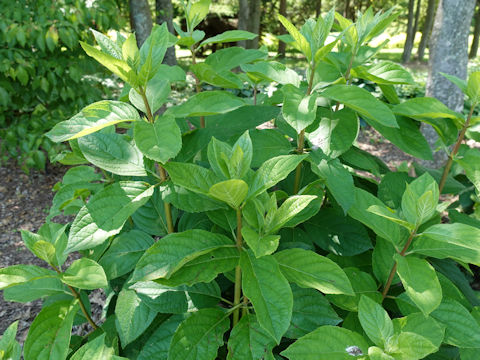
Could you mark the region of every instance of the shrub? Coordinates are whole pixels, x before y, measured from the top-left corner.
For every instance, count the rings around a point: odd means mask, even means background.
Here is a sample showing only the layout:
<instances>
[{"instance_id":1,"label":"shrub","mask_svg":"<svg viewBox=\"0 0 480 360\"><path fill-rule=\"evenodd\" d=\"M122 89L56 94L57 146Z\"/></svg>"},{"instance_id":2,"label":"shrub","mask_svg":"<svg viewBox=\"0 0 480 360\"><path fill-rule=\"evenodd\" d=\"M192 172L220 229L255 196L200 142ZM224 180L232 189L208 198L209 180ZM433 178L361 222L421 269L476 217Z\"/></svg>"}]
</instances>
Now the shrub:
<instances>
[{"instance_id":1,"label":"shrub","mask_svg":"<svg viewBox=\"0 0 480 360\"><path fill-rule=\"evenodd\" d=\"M2 9L3 17L0 27L0 107L0 151L2 155L1 162L7 161L9 157L15 158L25 171L32 167L44 170L46 162L45 152L52 158L61 148L42 136L47 131L62 119L78 111L87 104L99 98L107 89L96 76L91 76L99 71L98 66L90 59L85 57L77 41L89 39L88 28L92 27L102 32L116 26L111 20L118 21L118 13L112 0L94 1L91 7L87 7L83 1L67 0L57 1L53 6L51 1L41 0L6 1Z\"/></svg>"},{"instance_id":2,"label":"shrub","mask_svg":"<svg viewBox=\"0 0 480 360\"><path fill-rule=\"evenodd\" d=\"M323 18L309 20L298 30L283 17L279 17L294 39L293 45L308 58L307 82L280 63L267 60L265 52L232 47L213 53L202 63L191 65L198 82L229 89L275 82L280 88L270 96L254 91L252 99L240 98L225 90L202 91L158 115L168 98L171 81L184 81L184 72L160 63L172 41L165 26L157 27L139 50L133 34L119 44L97 33L98 48L82 43L84 50L130 85L129 102L102 101L89 105L72 118L56 125L47 135L53 142L71 141L71 156L102 169L102 176L86 165L72 168L66 174L54 201L52 216L64 209L77 214L72 224L64 225L48 222L37 233L21 232L26 246L53 269L17 264L0 270L0 285L7 300L24 302L46 297L45 305L32 324L23 349L24 359L204 359L421 359L429 356L474 358L480 345L479 300L459 266L480 265L480 231L478 221L440 198L440 194L457 194L478 188L479 150L466 150L460 145L473 120L471 111L467 119L431 98L414 98L399 104L393 84L413 82L407 70L391 62L369 63L377 50L368 47L368 42L383 31L395 16L391 11L375 15L369 9L353 24L332 10ZM455 144L444 172L415 166L416 178L402 171L392 171L380 160L355 146L360 117L401 149L419 158L430 158L433 154L417 127L419 121L433 124L445 145ZM207 15L209 1L186 4L187 30L178 41L194 50L203 44L237 40L254 36L242 31L227 32L206 40L194 27ZM88 293L101 287L107 294L103 324L96 323L90 315ZM14 340L15 323L2 338L0 351L18 360L21 350ZM474 73L467 82L451 78L477 105L480 74ZM350 82L355 78L376 82L389 102L385 103ZM93 331L82 338L71 336L71 325L89 321ZM341 31L332 43L324 43L336 17ZM83 256L65 269L65 258L76 250ZM278 127L259 130L254 127L274 118ZM449 221L441 221L444 210L449 210ZM114 131L121 124L126 131Z\"/></svg>"}]
</instances>

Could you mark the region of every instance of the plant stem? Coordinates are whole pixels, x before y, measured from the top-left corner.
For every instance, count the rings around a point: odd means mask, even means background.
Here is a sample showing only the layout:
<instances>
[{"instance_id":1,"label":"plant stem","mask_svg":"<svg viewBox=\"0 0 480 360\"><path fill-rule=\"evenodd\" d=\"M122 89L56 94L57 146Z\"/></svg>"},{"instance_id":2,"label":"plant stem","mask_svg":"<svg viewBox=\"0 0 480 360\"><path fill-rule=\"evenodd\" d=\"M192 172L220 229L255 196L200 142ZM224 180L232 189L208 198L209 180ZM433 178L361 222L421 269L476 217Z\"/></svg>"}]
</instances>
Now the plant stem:
<instances>
[{"instance_id":1,"label":"plant stem","mask_svg":"<svg viewBox=\"0 0 480 360\"><path fill-rule=\"evenodd\" d=\"M174 231L171 208L170 203L164 201L164 207L167 224L168 233L173 233ZM151 109L146 96L145 90L141 87L139 88L147 113L147 117L150 123L154 121ZM165 169L159 163L158 166L159 172L162 183L167 180L167 175Z\"/></svg>"},{"instance_id":2,"label":"plant stem","mask_svg":"<svg viewBox=\"0 0 480 360\"><path fill-rule=\"evenodd\" d=\"M240 304L241 292L242 287L241 280L241 268L238 264L235 269L235 275L234 298L234 307L236 307L233 313L233 326L237 325L239 318L239 309L238 305ZM236 210L237 220L236 244L236 245L240 255L242 249L242 236L241 232L242 226L242 213L240 208Z\"/></svg>"},{"instance_id":3,"label":"plant stem","mask_svg":"<svg viewBox=\"0 0 480 360\"><path fill-rule=\"evenodd\" d=\"M352 68L354 59L356 55L356 52L353 53L346 71L345 76L346 85L349 85L350 79L351 70ZM337 102L336 106L334 111L338 111L340 104L340 102Z\"/></svg>"},{"instance_id":4,"label":"plant stem","mask_svg":"<svg viewBox=\"0 0 480 360\"><path fill-rule=\"evenodd\" d=\"M196 57L195 48L193 44L190 48L192 59L192 64L195 65L197 64L196 59ZM193 74L195 81L196 92L197 94L201 92L200 82L198 78L195 74ZM202 116L200 118L200 128L205 128L205 118L206 117Z\"/></svg>"},{"instance_id":5,"label":"plant stem","mask_svg":"<svg viewBox=\"0 0 480 360\"><path fill-rule=\"evenodd\" d=\"M257 105L257 88L258 87L254 86L253 91L253 104L256 105Z\"/></svg>"},{"instance_id":6,"label":"plant stem","mask_svg":"<svg viewBox=\"0 0 480 360\"><path fill-rule=\"evenodd\" d=\"M382 294L382 302L385 298L390 288L397 269L397 263L395 262L391 270L388 278L383 291ZM410 235L406 243L400 253L401 256L405 256L405 254L412 242L416 234L417 228L415 228L410 234Z\"/></svg>"},{"instance_id":7,"label":"plant stem","mask_svg":"<svg viewBox=\"0 0 480 360\"><path fill-rule=\"evenodd\" d=\"M66 283L67 286L70 290L72 294L78 301L82 312L93 329L98 329L98 326L91 317L88 312L79 294L74 288L67 284ZM56 267L52 264L49 265L59 274L63 273Z\"/></svg>"},{"instance_id":8,"label":"plant stem","mask_svg":"<svg viewBox=\"0 0 480 360\"><path fill-rule=\"evenodd\" d=\"M294 185L293 194L297 194L299 190L301 180L302 166L302 162L296 166ZM304 151L305 133L305 129L302 129L298 135L297 148L297 153L302 155ZM315 67L315 63L312 63L310 70L310 74L307 91L306 92L306 96L310 96L312 90L313 84L314 75Z\"/></svg>"},{"instance_id":9,"label":"plant stem","mask_svg":"<svg viewBox=\"0 0 480 360\"><path fill-rule=\"evenodd\" d=\"M452 151L450 154L442 175L439 186L439 192L441 193L444 187L453 162L453 159L457 153L464 138L467 129L468 129L473 112L477 104L472 104L471 108L466 121L459 135Z\"/></svg>"}]
</instances>

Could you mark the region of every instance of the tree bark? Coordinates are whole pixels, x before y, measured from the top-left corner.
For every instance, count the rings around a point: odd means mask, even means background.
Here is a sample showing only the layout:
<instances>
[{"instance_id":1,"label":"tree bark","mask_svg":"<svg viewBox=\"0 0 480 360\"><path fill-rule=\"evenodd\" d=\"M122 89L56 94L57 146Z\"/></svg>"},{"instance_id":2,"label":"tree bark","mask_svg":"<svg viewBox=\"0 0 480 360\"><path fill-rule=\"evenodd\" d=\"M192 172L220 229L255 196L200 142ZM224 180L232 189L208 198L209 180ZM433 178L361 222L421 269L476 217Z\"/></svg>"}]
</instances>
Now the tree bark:
<instances>
[{"instance_id":1,"label":"tree bark","mask_svg":"<svg viewBox=\"0 0 480 360\"><path fill-rule=\"evenodd\" d=\"M469 58L472 59L476 57L477 55L479 45L480 31L480 4L479 4L476 11L474 19L474 24L475 22L474 28L473 39L472 44L470 49Z\"/></svg>"},{"instance_id":2,"label":"tree bark","mask_svg":"<svg viewBox=\"0 0 480 360\"><path fill-rule=\"evenodd\" d=\"M422 34L417 54L417 59L421 61L423 60L430 35L433 26L435 11L435 6L436 0L428 0L426 17L425 20L422 31Z\"/></svg>"},{"instance_id":3,"label":"tree bark","mask_svg":"<svg viewBox=\"0 0 480 360\"><path fill-rule=\"evenodd\" d=\"M239 0L238 24L237 26L238 30L248 30L248 24L250 16L250 13L249 0ZM246 47L246 42L247 41L243 40L237 42L237 45L241 47Z\"/></svg>"},{"instance_id":4,"label":"tree bark","mask_svg":"<svg viewBox=\"0 0 480 360\"><path fill-rule=\"evenodd\" d=\"M172 5L171 0L156 0L155 4L156 6L156 23L160 25L166 23L170 33L175 34L175 31L173 25L173 9ZM164 58L163 63L167 64L172 66L177 64L175 50L175 46L171 46L173 47L168 48Z\"/></svg>"},{"instance_id":5,"label":"tree bark","mask_svg":"<svg viewBox=\"0 0 480 360\"><path fill-rule=\"evenodd\" d=\"M350 19L350 0L345 0L345 5L343 13L343 16L348 19L349 17Z\"/></svg>"},{"instance_id":6,"label":"tree bark","mask_svg":"<svg viewBox=\"0 0 480 360\"><path fill-rule=\"evenodd\" d=\"M238 30L244 30L249 31L256 34L260 33L261 2L261 0L239 0L238 26L237 24ZM242 41L238 41L236 45L247 48L258 48L259 36L253 40Z\"/></svg>"},{"instance_id":7,"label":"tree bark","mask_svg":"<svg viewBox=\"0 0 480 360\"><path fill-rule=\"evenodd\" d=\"M279 40L278 49L278 56L282 58L284 58L286 54L286 43L282 41ZM286 9L287 1L285 0L280 0L279 10L279 14L285 17L286 17ZM279 22L279 34L281 35L286 34L286 30L284 26Z\"/></svg>"},{"instance_id":8,"label":"tree bark","mask_svg":"<svg viewBox=\"0 0 480 360\"><path fill-rule=\"evenodd\" d=\"M137 44L139 49L151 32L153 24L152 23L152 17L149 5L147 0L129 0L130 14L130 21L131 29L135 32Z\"/></svg>"},{"instance_id":9,"label":"tree bark","mask_svg":"<svg viewBox=\"0 0 480 360\"><path fill-rule=\"evenodd\" d=\"M322 4L322 0L318 0L316 1L315 14L315 18L318 19L321 15Z\"/></svg>"},{"instance_id":10,"label":"tree bark","mask_svg":"<svg viewBox=\"0 0 480 360\"><path fill-rule=\"evenodd\" d=\"M429 68L426 89L426 95L435 97L454 111L462 111L464 104L464 96L460 89L440 74L440 72L456 76L464 80L467 76L468 54L468 38L475 5L475 0L440 0L438 6L433 27L430 47ZM433 149L438 136L431 126L422 124L422 132ZM434 154L434 161L424 164L430 166L437 167L443 164L447 157L446 153L442 151Z\"/></svg>"},{"instance_id":11,"label":"tree bark","mask_svg":"<svg viewBox=\"0 0 480 360\"><path fill-rule=\"evenodd\" d=\"M404 49L402 57L402 63L407 63L410 59L414 44L416 32L418 26L418 22L420 11L421 0L417 0L416 10L414 13L415 0L409 0L408 10L407 38L405 42Z\"/></svg>"}]
</instances>

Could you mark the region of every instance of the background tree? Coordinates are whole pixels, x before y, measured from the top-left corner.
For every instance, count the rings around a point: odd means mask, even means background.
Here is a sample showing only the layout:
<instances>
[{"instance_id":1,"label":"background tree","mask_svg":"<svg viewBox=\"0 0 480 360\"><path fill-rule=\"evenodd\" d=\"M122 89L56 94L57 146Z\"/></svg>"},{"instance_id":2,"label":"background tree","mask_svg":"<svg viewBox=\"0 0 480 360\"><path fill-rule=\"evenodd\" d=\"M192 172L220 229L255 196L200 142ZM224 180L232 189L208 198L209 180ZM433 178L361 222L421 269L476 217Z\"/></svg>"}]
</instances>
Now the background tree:
<instances>
[{"instance_id":1,"label":"background tree","mask_svg":"<svg viewBox=\"0 0 480 360\"><path fill-rule=\"evenodd\" d=\"M417 53L417 59L421 61L424 57L426 48L429 40L433 25L436 6L436 0L428 0L428 4L427 6L425 20L422 29L422 34Z\"/></svg>"},{"instance_id":2,"label":"background tree","mask_svg":"<svg viewBox=\"0 0 480 360\"><path fill-rule=\"evenodd\" d=\"M278 50L278 56L281 57L285 57L286 45L286 43L282 41L279 41ZM286 11L287 1L285 0L280 0L279 13L281 15L285 17L287 16ZM286 30L284 26L279 22L279 32L278 30L279 35L283 35L286 34ZM321 1L318 2L321 4Z\"/></svg>"},{"instance_id":3,"label":"background tree","mask_svg":"<svg viewBox=\"0 0 480 360\"><path fill-rule=\"evenodd\" d=\"M138 47L140 47L151 32L153 25L152 20L152 16L150 8L147 0L130 0L129 4L130 6L130 24L132 29L135 33Z\"/></svg>"},{"instance_id":4,"label":"background tree","mask_svg":"<svg viewBox=\"0 0 480 360\"><path fill-rule=\"evenodd\" d=\"M261 3L260 0L239 0L238 23L238 30L245 30L249 31L253 33L259 34L260 30ZM247 48L258 48L259 39L258 37L253 40L243 41L239 41L237 45Z\"/></svg>"},{"instance_id":5,"label":"background tree","mask_svg":"<svg viewBox=\"0 0 480 360\"><path fill-rule=\"evenodd\" d=\"M420 12L421 0L416 0L416 11L415 8L415 0L409 0L408 11L408 15L407 34L402 57L402 62L407 63L410 59L411 55L414 45L415 36L417 31Z\"/></svg>"},{"instance_id":6,"label":"background tree","mask_svg":"<svg viewBox=\"0 0 480 360\"><path fill-rule=\"evenodd\" d=\"M475 5L475 0L466 0L462 1L454 0L440 0L438 6L435 18L430 47L428 79L426 86L426 94L440 100L451 109L460 112L463 110L464 98L462 91L455 85L440 74L440 72L456 76L464 80L467 76L468 54L468 38L470 31L470 27ZM432 127L423 125L422 131L433 149L438 136ZM446 160L446 155L444 151L435 153L435 158L433 163L428 164L437 167Z\"/></svg>"},{"instance_id":7,"label":"background tree","mask_svg":"<svg viewBox=\"0 0 480 360\"><path fill-rule=\"evenodd\" d=\"M477 55L479 45L480 31L480 5L477 0L477 9L475 13L474 20L474 26L473 39L472 44L470 49L469 58L475 58Z\"/></svg>"},{"instance_id":8,"label":"background tree","mask_svg":"<svg viewBox=\"0 0 480 360\"><path fill-rule=\"evenodd\" d=\"M173 27L173 8L171 0L156 0L155 4L156 6L156 23L160 25L166 22L169 31L173 34L175 34L175 31ZM171 66L176 65L177 61L176 62L175 47L173 46L168 48L163 62Z\"/></svg>"}]
</instances>

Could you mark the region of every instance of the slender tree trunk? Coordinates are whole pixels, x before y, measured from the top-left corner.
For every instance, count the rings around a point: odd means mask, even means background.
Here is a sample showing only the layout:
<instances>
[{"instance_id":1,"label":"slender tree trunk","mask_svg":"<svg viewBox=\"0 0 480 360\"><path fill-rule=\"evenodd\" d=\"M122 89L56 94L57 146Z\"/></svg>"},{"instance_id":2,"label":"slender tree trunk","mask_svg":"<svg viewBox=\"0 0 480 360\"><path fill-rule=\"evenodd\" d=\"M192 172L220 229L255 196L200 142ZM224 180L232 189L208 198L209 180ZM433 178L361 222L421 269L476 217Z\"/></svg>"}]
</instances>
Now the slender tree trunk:
<instances>
[{"instance_id":1,"label":"slender tree trunk","mask_svg":"<svg viewBox=\"0 0 480 360\"><path fill-rule=\"evenodd\" d=\"M426 91L427 96L432 96L440 100L451 109L455 111L462 111L464 104L464 95L456 86L440 74L440 72L456 76L464 80L467 76L468 54L468 38L470 31L470 27L475 5L475 0L440 0L436 14L431 40L430 48L429 67ZM422 132L433 149L438 138L438 136L431 126L422 124ZM437 167L443 164L447 157L444 151L435 153L433 162L424 163L425 165Z\"/></svg>"},{"instance_id":2,"label":"slender tree trunk","mask_svg":"<svg viewBox=\"0 0 480 360\"><path fill-rule=\"evenodd\" d=\"M479 45L480 31L480 4L479 4L476 11L474 19L475 24L474 27L473 39L472 44L470 49L469 58L474 59L477 55Z\"/></svg>"},{"instance_id":3,"label":"slender tree trunk","mask_svg":"<svg viewBox=\"0 0 480 360\"><path fill-rule=\"evenodd\" d=\"M409 0L408 9L408 13L407 34L402 57L402 63L407 63L410 59L412 51L414 45L414 41L416 30L416 25L418 22L420 0L417 0L417 8L416 15L414 11L415 7L415 0Z\"/></svg>"},{"instance_id":4,"label":"slender tree trunk","mask_svg":"<svg viewBox=\"0 0 480 360\"><path fill-rule=\"evenodd\" d=\"M261 0L249 0L249 19L248 23L247 30L258 35L255 39L251 40L247 40L246 47L250 49L257 49L259 44L260 32L261 5Z\"/></svg>"},{"instance_id":5,"label":"slender tree trunk","mask_svg":"<svg viewBox=\"0 0 480 360\"><path fill-rule=\"evenodd\" d=\"M237 26L238 30L248 30L248 24L250 16L249 0L239 0L238 24ZM238 40L237 45L242 47L246 47L246 41L242 40L244 41L239 41Z\"/></svg>"},{"instance_id":6,"label":"slender tree trunk","mask_svg":"<svg viewBox=\"0 0 480 360\"><path fill-rule=\"evenodd\" d=\"M282 41L279 40L278 51L278 56L282 58L284 58L286 54L286 43ZM286 17L286 9L287 1L285 0L280 0L279 10L279 14ZM283 25L279 22L279 34L281 35L286 34L286 30Z\"/></svg>"},{"instance_id":7,"label":"slender tree trunk","mask_svg":"<svg viewBox=\"0 0 480 360\"><path fill-rule=\"evenodd\" d=\"M343 16L346 18L350 18L350 0L345 0L345 5L343 13Z\"/></svg>"},{"instance_id":8,"label":"slender tree trunk","mask_svg":"<svg viewBox=\"0 0 480 360\"><path fill-rule=\"evenodd\" d=\"M317 18L318 19L321 15L322 4L322 0L318 0L316 1L315 14L315 18Z\"/></svg>"},{"instance_id":9,"label":"slender tree trunk","mask_svg":"<svg viewBox=\"0 0 480 360\"><path fill-rule=\"evenodd\" d=\"M167 26L170 33L175 34L173 26L173 9L172 5L171 0L156 0L155 4L156 6L156 23L160 25L167 22ZM168 48L164 58L163 63L167 64L171 66L176 65L177 61L176 60L175 47L173 46Z\"/></svg>"},{"instance_id":10,"label":"slender tree trunk","mask_svg":"<svg viewBox=\"0 0 480 360\"><path fill-rule=\"evenodd\" d=\"M436 0L428 0L426 18L423 26L421 40L418 49L417 57L419 61L422 61L424 57L426 48L429 40L433 25L435 12L435 6Z\"/></svg>"},{"instance_id":11,"label":"slender tree trunk","mask_svg":"<svg viewBox=\"0 0 480 360\"><path fill-rule=\"evenodd\" d=\"M152 17L149 5L147 0L129 0L130 14L130 22L131 28L135 33L138 47L140 47L151 32L153 24L152 23Z\"/></svg>"}]
</instances>

